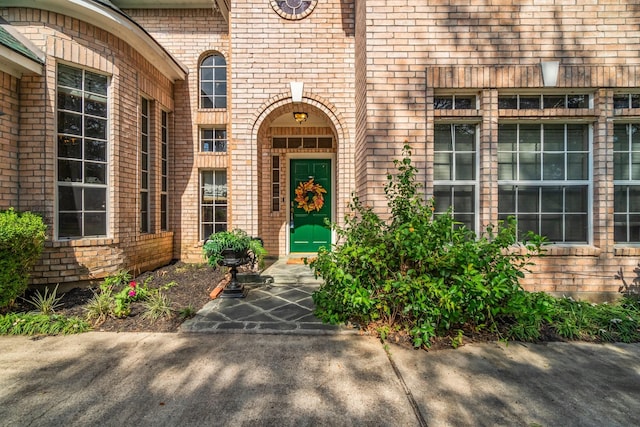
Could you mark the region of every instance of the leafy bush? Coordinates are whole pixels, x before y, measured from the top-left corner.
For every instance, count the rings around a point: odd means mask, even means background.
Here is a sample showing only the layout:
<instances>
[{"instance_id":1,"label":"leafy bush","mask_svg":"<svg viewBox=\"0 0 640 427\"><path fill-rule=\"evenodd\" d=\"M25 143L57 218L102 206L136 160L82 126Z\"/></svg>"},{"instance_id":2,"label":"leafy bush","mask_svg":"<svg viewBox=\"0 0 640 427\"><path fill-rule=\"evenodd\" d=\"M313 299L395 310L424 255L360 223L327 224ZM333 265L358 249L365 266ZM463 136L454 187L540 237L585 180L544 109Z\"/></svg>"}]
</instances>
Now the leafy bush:
<instances>
[{"instance_id":1,"label":"leafy bush","mask_svg":"<svg viewBox=\"0 0 640 427\"><path fill-rule=\"evenodd\" d=\"M30 271L41 255L46 237L46 227L41 217L30 212L19 213L11 209L0 212L0 307L4 307L13 303L16 298L24 293L27 288Z\"/></svg>"},{"instance_id":2,"label":"leafy bush","mask_svg":"<svg viewBox=\"0 0 640 427\"><path fill-rule=\"evenodd\" d=\"M403 159L394 161L399 173L395 176L389 175L385 190L391 214L389 221L383 221L371 208L363 206L355 196L350 205L352 214L346 218L344 227L333 225L340 242L331 250L321 248L316 259L309 263L315 274L324 280L324 284L313 295L317 315L325 321L333 323L354 322L363 325L373 323L391 326L395 330L404 330L410 334L416 347L429 346L433 337L466 328L497 331L499 323L508 322L530 309L532 303L518 283L531 263L531 257L541 253L544 239L530 232L520 244L516 237L516 224L512 218L496 227L490 226L479 236L455 221L451 213L434 215L434 200L425 201L416 180L417 170L412 164L410 147L405 146Z\"/></svg>"}]
</instances>

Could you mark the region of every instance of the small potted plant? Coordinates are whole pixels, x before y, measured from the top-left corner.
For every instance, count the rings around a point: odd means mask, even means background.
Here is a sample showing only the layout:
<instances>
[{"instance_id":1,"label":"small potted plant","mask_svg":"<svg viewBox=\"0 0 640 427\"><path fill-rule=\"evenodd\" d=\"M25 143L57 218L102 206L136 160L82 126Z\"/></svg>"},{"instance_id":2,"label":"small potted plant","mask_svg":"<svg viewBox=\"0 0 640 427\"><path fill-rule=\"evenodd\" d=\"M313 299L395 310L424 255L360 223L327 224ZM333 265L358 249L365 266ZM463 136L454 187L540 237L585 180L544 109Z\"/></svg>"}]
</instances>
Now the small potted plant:
<instances>
[{"instance_id":1,"label":"small potted plant","mask_svg":"<svg viewBox=\"0 0 640 427\"><path fill-rule=\"evenodd\" d=\"M203 246L203 251L210 265L216 268L220 265L226 266L231 268L231 280L221 295L223 297L243 297L247 295L243 285L239 284L236 277L237 273L237 267L250 263L253 265L258 264L261 269L264 265L264 259L266 252L261 239L250 237L245 231L238 229L230 231L225 231L212 234L205 242Z\"/></svg>"}]
</instances>

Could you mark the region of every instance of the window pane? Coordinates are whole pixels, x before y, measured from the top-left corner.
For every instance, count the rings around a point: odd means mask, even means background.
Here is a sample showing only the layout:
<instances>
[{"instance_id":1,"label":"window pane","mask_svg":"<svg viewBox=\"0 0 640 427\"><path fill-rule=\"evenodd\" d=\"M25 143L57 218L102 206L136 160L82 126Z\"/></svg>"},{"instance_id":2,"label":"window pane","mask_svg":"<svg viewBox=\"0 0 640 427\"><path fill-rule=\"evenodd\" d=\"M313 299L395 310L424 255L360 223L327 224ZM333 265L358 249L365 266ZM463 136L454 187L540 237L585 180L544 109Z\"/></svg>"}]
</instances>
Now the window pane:
<instances>
[{"instance_id":1,"label":"window pane","mask_svg":"<svg viewBox=\"0 0 640 427\"><path fill-rule=\"evenodd\" d=\"M566 187L565 192L565 200L566 198L565 207L565 212L575 212L586 213L587 211L588 202L587 187L585 186L580 186L576 187Z\"/></svg>"},{"instance_id":2,"label":"window pane","mask_svg":"<svg viewBox=\"0 0 640 427\"><path fill-rule=\"evenodd\" d=\"M629 242L640 242L640 215L629 215L629 222L628 226L629 232Z\"/></svg>"},{"instance_id":3,"label":"window pane","mask_svg":"<svg viewBox=\"0 0 640 427\"><path fill-rule=\"evenodd\" d=\"M93 95L85 100L85 113L90 115L102 117L106 118L107 112L107 102L106 97L101 97Z\"/></svg>"},{"instance_id":4,"label":"window pane","mask_svg":"<svg viewBox=\"0 0 640 427\"><path fill-rule=\"evenodd\" d=\"M85 117L85 136L87 137L101 139L106 139L106 120L88 117Z\"/></svg>"},{"instance_id":5,"label":"window pane","mask_svg":"<svg viewBox=\"0 0 640 427\"><path fill-rule=\"evenodd\" d=\"M89 72L85 72L85 90L93 93L103 95L107 95L107 86L108 80L106 76L96 74Z\"/></svg>"},{"instance_id":6,"label":"window pane","mask_svg":"<svg viewBox=\"0 0 640 427\"><path fill-rule=\"evenodd\" d=\"M436 125L434 128L434 151L450 151L453 149L452 140L451 125Z\"/></svg>"},{"instance_id":7,"label":"window pane","mask_svg":"<svg viewBox=\"0 0 640 427\"><path fill-rule=\"evenodd\" d=\"M539 212L539 204L538 187L519 187L518 192L518 212Z\"/></svg>"},{"instance_id":8,"label":"window pane","mask_svg":"<svg viewBox=\"0 0 640 427\"><path fill-rule=\"evenodd\" d=\"M500 96L498 99L498 108L503 109L517 109L518 107L518 99L517 95L512 95L510 96Z\"/></svg>"},{"instance_id":9,"label":"window pane","mask_svg":"<svg viewBox=\"0 0 640 427\"><path fill-rule=\"evenodd\" d=\"M434 186L434 192L435 212L446 212L452 205L452 201L451 194L452 186Z\"/></svg>"},{"instance_id":10,"label":"window pane","mask_svg":"<svg viewBox=\"0 0 640 427\"><path fill-rule=\"evenodd\" d=\"M519 143L519 149L526 151L540 151L541 131L540 125L520 125Z\"/></svg>"},{"instance_id":11,"label":"window pane","mask_svg":"<svg viewBox=\"0 0 640 427\"><path fill-rule=\"evenodd\" d=\"M622 153L614 153L614 179L619 180L629 180L629 153Z\"/></svg>"},{"instance_id":12,"label":"window pane","mask_svg":"<svg viewBox=\"0 0 640 427\"><path fill-rule=\"evenodd\" d=\"M78 187L64 186L60 186L58 189L58 207L59 211L78 211L82 209L82 189Z\"/></svg>"},{"instance_id":13,"label":"window pane","mask_svg":"<svg viewBox=\"0 0 640 427\"><path fill-rule=\"evenodd\" d=\"M84 192L85 196L85 203L84 210L102 211L106 210L106 188L86 188Z\"/></svg>"},{"instance_id":14,"label":"window pane","mask_svg":"<svg viewBox=\"0 0 640 427\"><path fill-rule=\"evenodd\" d=\"M82 182L82 161L58 160L58 181L71 182Z\"/></svg>"},{"instance_id":15,"label":"window pane","mask_svg":"<svg viewBox=\"0 0 640 427\"><path fill-rule=\"evenodd\" d=\"M563 215L542 215L541 220L541 234L547 237L549 241L563 241L563 237L562 233L563 229Z\"/></svg>"},{"instance_id":16,"label":"window pane","mask_svg":"<svg viewBox=\"0 0 640 427\"><path fill-rule=\"evenodd\" d=\"M623 186L615 186L614 193L614 212L627 212L627 188L629 187Z\"/></svg>"},{"instance_id":17,"label":"window pane","mask_svg":"<svg viewBox=\"0 0 640 427\"><path fill-rule=\"evenodd\" d=\"M564 125L544 125L544 151L564 151Z\"/></svg>"},{"instance_id":18,"label":"window pane","mask_svg":"<svg viewBox=\"0 0 640 427\"><path fill-rule=\"evenodd\" d=\"M628 135L627 131L628 129L628 125L620 124L614 124L614 151L624 151L628 150L629 144L628 139Z\"/></svg>"},{"instance_id":19,"label":"window pane","mask_svg":"<svg viewBox=\"0 0 640 427\"><path fill-rule=\"evenodd\" d=\"M518 230L519 234L519 238L522 238L529 230L535 233L540 234L539 221L539 215L518 215L517 220Z\"/></svg>"},{"instance_id":20,"label":"window pane","mask_svg":"<svg viewBox=\"0 0 640 427\"><path fill-rule=\"evenodd\" d=\"M512 124L505 125L503 124L498 126L498 147L499 151L515 151L517 148L517 125L510 125Z\"/></svg>"},{"instance_id":21,"label":"window pane","mask_svg":"<svg viewBox=\"0 0 640 427\"><path fill-rule=\"evenodd\" d=\"M476 97L474 96L464 96L456 95L455 100L455 108L458 109L476 109L476 101L475 103Z\"/></svg>"},{"instance_id":22,"label":"window pane","mask_svg":"<svg viewBox=\"0 0 640 427\"><path fill-rule=\"evenodd\" d=\"M106 165L101 163L91 163L87 162L85 165L85 182L92 184L106 184Z\"/></svg>"},{"instance_id":23,"label":"window pane","mask_svg":"<svg viewBox=\"0 0 640 427\"><path fill-rule=\"evenodd\" d=\"M540 107L540 97L538 96L530 96L532 97L524 96L520 96L519 101L519 108L522 109L539 109Z\"/></svg>"},{"instance_id":24,"label":"window pane","mask_svg":"<svg viewBox=\"0 0 640 427\"><path fill-rule=\"evenodd\" d=\"M434 179L439 180L447 180L452 179L452 153L434 153Z\"/></svg>"},{"instance_id":25,"label":"window pane","mask_svg":"<svg viewBox=\"0 0 640 427\"><path fill-rule=\"evenodd\" d=\"M82 89L82 70L70 67L65 65L59 64L58 67L58 75L57 77L58 85L78 89Z\"/></svg>"},{"instance_id":26,"label":"window pane","mask_svg":"<svg viewBox=\"0 0 640 427\"><path fill-rule=\"evenodd\" d=\"M582 215L566 215L566 224L565 241L570 242L577 242L581 243L587 241L587 215L586 214Z\"/></svg>"},{"instance_id":27,"label":"window pane","mask_svg":"<svg viewBox=\"0 0 640 427\"><path fill-rule=\"evenodd\" d=\"M71 158L82 159L82 138L78 137L69 136L63 135L58 135L58 157Z\"/></svg>"},{"instance_id":28,"label":"window pane","mask_svg":"<svg viewBox=\"0 0 640 427\"><path fill-rule=\"evenodd\" d=\"M63 133L75 135L82 135L82 115L68 112L58 112L58 132Z\"/></svg>"},{"instance_id":29,"label":"window pane","mask_svg":"<svg viewBox=\"0 0 640 427\"><path fill-rule=\"evenodd\" d=\"M475 125L455 125L455 147L456 151L475 151Z\"/></svg>"},{"instance_id":30,"label":"window pane","mask_svg":"<svg viewBox=\"0 0 640 427\"><path fill-rule=\"evenodd\" d=\"M627 227L627 215L622 215L616 214L618 215L614 215L614 240L617 242L628 242Z\"/></svg>"},{"instance_id":31,"label":"window pane","mask_svg":"<svg viewBox=\"0 0 640 427\"><path fill-rule=\"evenodd\" d=\"M456 173L455 179L460 180L470 180L474 179L475 175L475 155L472 153L463 153L455 155L456 163Z\"/></svg>"},{"instance_id":32,"label":"window pane","mask_svg":"<svg viewBox=\"0 0 640 427\"><path fill-rule=\"evenodd\" d=\"M640 108L640 94L631 94L631 108Z\"/></svg>"},{"instance_id":33,"label":"window pane","mask_svg":"<svg viewBox=\"0 0 640 427\"><path fill-rule=\"evenodd\" d=\"M85 236L91 236L106 235L106 214L102 213L85 213Z\"/></svg>"},{"instance_id":34,"label":"window pane","mask_svg":"<svg viewBox=\"0 0 640 427\"><path fill-rule=\"evenodd\" d=\"M563 212L564 205L563 204L563 192L562 187L557 187L543 187L541 196L542 200L542 212Z\"/></svg>"},{"instance_id":35,"label":"window pane","mask_svg":"<svg viewBox=\"0 0 640 427\"><path fill-rule=\"evenodd\" d=\"M434 100L434 109L452 109L453 107L453 97L451 96L449 97L435 97Z\"/></svg>"},{"instance_id":36,"label":"window pane","mask_svg":"<svg viewBox=\"0 0 640 427\"><path fill-rule=\"evenodd\" d=\"M631 133L631 150L634 151L640 151L640 125L633 124L629 124L629 129Z\"/></svg>"},{"instance_id":37,"label":"window pane","mask_svg":"<svg viewBox=\"0 0 640 427\"><path fill-rule=\"evenodd\" d=\"M78 213L59 213L58 219L59 227L58 234L60 238L82 237L82 230L81 226L82 222L82 214Z\"/></svg>"},{"instance_id":38,"label":"window pane","mask_svg":"<svg viewBox=\"0 0 640 427\"><path fill-rule=\"evenodd\" d=\"M471 186L454 186L454 210L458 212L474 212L474 188Z\"/></svg>"},{"instance_id":39,"label":"window pane","mask_svg":"<svg viewBox=\"0 0 640 427\"><path fill-rule=\"evenodd\" d=\"M567 97L567 108L589 108L589 96L587 95L569 94Z\"/></svg>"},{"instance_id":40,"label":"window pane","mask_svg":"<svg viewBox=\"0 0 640 427\"><path fill-rule=\"evenodd\" d=\"M89 139L85 139L85 158L88 160L106 161L106 144L104 141L100 141Z\"/></svg>"},{"instance_id":41,"label":"window pane","mask_svg":"<svg viewBox=\"0 0 640 427\"><path fill-rule=\"evenodd\" d=\"M498 193L498 209L500 213L510 214L514 214L516 211L516 190L514 186L499 186Z\"/></svg>"},{"instance_id":42,"label":"window pane","mask_svg":"<svg viewBox=\"0 0 640 427\"><path fill-rule=\"evenodd\" d=\"M629 212L640 213L640 186L629 186Z\"/></svg>"},{"instance_id":43,"label":"window pane","mask_svg":"<svg viewBox=\"0 0 640 427\"><path fill-rule=\"evenodd\" d=\"M517 154L513 153L498 153L498 179L503 180L512 180L517 179L516 171L517 169Z\"/></svg>"},{"instance_id":44,"label":"window pane","mask_svg":"<svg viewBox=\"0 0 640 427\"><path fill-rule=\"evenodd\" d=\"M64 88L60 88L58 92L58 103L57 105L59 109L68 110L78 112L82 112L82 92L80 91L69 89Z\"/></svg>"},{"instance_id":45,"label":"window pane","mask_svg":"<svg viewBox=\"0 0 640 427\"><path fill-rule=\"evenodd\" d=\"M575 154L571 153L567 155L567 165L568 169L567 174L567 179L572 180L588 180L588 153L581 153Z\"/></svg>"},{"instance_id":46,"label":"window pane","mask_svg":"<svg viewBox=\"0 0 640 427\"><path fill-rule=\"evenodd\" d=\"M548 95L544 95L543 98L543 108L565 108L565 96Z\"/></svg>"},{"instance_id":47,"label":"window pane","mask_svg":"<svg viewBox=\"0 0 640 427\"><path fill-rule=\"evenodd\" d=\"M585 125L567 125L567 149L570 151L588 151L589 136L588 127Z\"/></svg>"},{"instance_id":48,"label":"window pane","mask_svg":"<svg viewBox=\"0 0 640 427\"><path fill-rule=\"evenodd\" d=\"M614 104L614 108L618 109L625 108L629 108L629 99L628 95L614 95L613 100Z\"/></svg>"},{"instance_id":49,"label":"window pane","mask_svg":"<svg viewBox=\"0 0 640 427\"><path fill-rule=\"evenodd\" d=\"M533 153L521 152L519 158L520 162L519 177L517 177L521 180L541 180L540 153Z\"/></svg>"},{"instance_id":50,"label":"window pane","mask_svg":"<svg viewBox=\"0 0 640 427\"><path fill-rule=\"evenodd\" d=\"M631 179L634 180L640 180L640 152L633 152L631 155L632 168L631 175Z\"/></svg>"},{"instance_id":51,"label":"window pane","mask_svg":"<svg viewBox=\"0 0 640 427\"><path fill-rule=\"evenodd\" d=\"M544 170L544 180L562 180L565 178L564 169L564 153L550 154L545 153L543 158L545 163L543 164Z\"/></svg>"}]
</instances>

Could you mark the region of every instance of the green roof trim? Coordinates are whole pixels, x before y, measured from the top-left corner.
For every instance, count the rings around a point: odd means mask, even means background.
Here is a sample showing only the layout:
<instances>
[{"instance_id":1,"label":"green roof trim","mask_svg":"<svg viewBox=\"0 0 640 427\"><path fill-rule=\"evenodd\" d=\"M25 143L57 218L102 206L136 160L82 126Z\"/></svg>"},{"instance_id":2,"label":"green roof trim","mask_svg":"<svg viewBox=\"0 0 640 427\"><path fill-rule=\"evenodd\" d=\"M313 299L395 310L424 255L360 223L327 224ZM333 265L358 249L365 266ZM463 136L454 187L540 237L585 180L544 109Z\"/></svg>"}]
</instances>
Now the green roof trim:
<instances>
[{"instance_id":1,"label":"green roof trim","mask_svg":"<svg viewBox=\"0 0 640 427\"><path fill-rule=\"evenodd\" d=\"M44 64L43 60L39 58L37 54L32 51L28 48L11 34L2 26L0 24L0 44L24 56L29 59L34 61L40 64Z\"/></svg>"}]
</instances>

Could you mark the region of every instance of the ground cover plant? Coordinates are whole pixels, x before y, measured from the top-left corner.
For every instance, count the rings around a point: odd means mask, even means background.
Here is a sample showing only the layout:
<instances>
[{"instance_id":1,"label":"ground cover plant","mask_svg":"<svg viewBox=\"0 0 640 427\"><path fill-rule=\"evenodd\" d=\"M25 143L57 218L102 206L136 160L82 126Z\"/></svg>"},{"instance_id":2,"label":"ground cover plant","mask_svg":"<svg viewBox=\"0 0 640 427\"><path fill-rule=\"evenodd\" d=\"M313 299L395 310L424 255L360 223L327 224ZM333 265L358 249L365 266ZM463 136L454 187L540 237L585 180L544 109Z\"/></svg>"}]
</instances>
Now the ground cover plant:
<instances>
[{"instance_id":1,"label":"ground cover plant","mask_svg":"<svg viewBox=\"0 0 640 427\"><path fill-rule=\"evenodd\" d=\"M389 176L385 190L391 215L386 221L354 197L344 226L332 225L340 241L330 249L321 249L309 266L325 282L313 295L317 316L329 323L353 323L363 328L376 331L383 340L392 334L408 336L415 347L429 347L439 337L446 337L454 347L463 343L465 337L488 334L492 337L523 340L556 339L583 339L607 341L636 341L640 339L638 305L628 298L617 304L607 305L594 305L565 298L557 299L545 294L524 292L519 282L536 257L544 253L545 238L531 233L518 237L514 219L488 227L478 235L455 221L451 212L435 215L434 200L425 200L416 177L418 171L411 161L411 148L405 145L403 159L394 161L398 172Z\"/></svg>"},{"instance_id":2,"label":"ground cover plant","mask_svg":"<svg viewBox=\"0 0 640 427\"><path fill-rule=\"evenodd\" d=\"M189 264L177 262L153 271L147 272L132 278L127 272L121 272L107 278L95 287L76 288L60 294L56 288L42 292L29 290L11 306L0 309L0 334L45 335L83 332L87 330L127 332L147 331L152 332L176 332L183 321L191 317L210 300L209 294L225 275L225 269L213 270L205 264Z\"/></svg>"}]
</instances>

